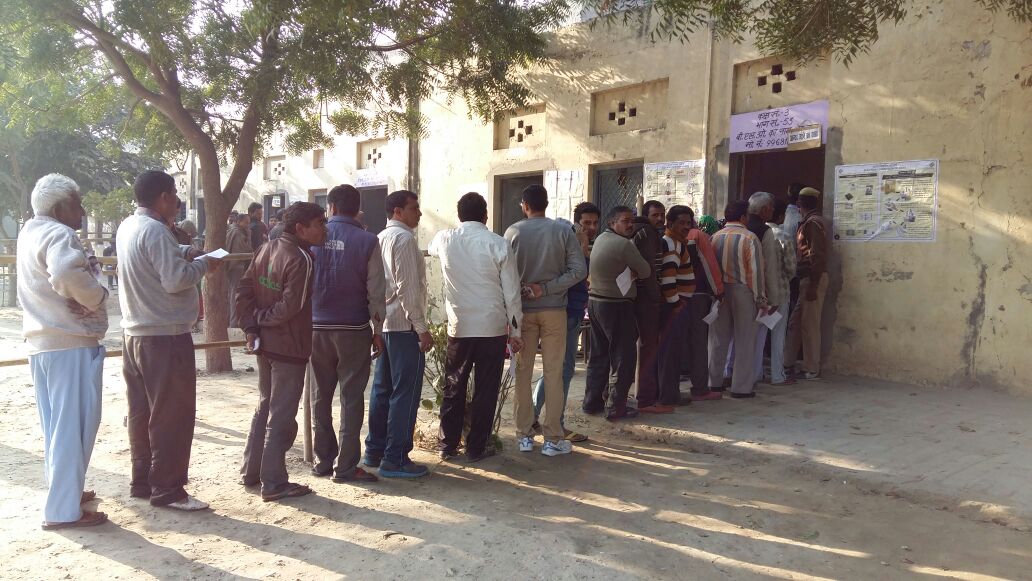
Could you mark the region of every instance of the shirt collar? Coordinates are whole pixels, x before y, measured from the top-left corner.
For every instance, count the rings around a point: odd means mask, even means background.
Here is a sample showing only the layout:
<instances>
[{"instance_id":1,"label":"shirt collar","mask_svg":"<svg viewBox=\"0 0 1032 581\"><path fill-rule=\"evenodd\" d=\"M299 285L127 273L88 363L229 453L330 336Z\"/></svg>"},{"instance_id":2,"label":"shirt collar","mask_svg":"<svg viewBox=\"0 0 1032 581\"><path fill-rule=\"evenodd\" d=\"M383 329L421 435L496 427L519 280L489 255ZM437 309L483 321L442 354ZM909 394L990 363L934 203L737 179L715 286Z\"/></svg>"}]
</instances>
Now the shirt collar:
<instances>
[{"instance_id":1,"label":"shirt collar","mask_svg":"<svg viewBox=\"0 0 1032 581\"><path fill-rule=\"evenodd\" d=\"M409 232L413 232L413 229L403 222L399 220L389 219L386 224L386 227L399 227Z\"/></svg>"},{"instance_id":2,"label":"shirt collar","mask_svg":"<svg viewBox=\"0 0 1032 581\"><path fill-rule=\"evenodd\" d=\"M459 228L461 229L486 230L487 228L485 224L479 221L466 221L460 223Z\"/></svg>"},{"instance_id":3,"label":"shirt collar","mask_svg":"<svg viewBox=\"0 0 1032 581\"><path fill-rule=\"evenodd\" d=\"M135 215L148 217L160 222L163 224L168 224L165 220L160 214L149 208L143 207L138 207L135 212Z\"/></svg>"},{"instance_id":4,"label":"shirt collar","mask_svg":"<svg viewBox=\"0 0 1032 581\"><path fill-rule=\"evenodd\" d=\"M342 223L347 224L361 228L364 226L354 218L349 216L339 215L334 215L329 218L329 223Z\"/></svg>"}]
</instances>

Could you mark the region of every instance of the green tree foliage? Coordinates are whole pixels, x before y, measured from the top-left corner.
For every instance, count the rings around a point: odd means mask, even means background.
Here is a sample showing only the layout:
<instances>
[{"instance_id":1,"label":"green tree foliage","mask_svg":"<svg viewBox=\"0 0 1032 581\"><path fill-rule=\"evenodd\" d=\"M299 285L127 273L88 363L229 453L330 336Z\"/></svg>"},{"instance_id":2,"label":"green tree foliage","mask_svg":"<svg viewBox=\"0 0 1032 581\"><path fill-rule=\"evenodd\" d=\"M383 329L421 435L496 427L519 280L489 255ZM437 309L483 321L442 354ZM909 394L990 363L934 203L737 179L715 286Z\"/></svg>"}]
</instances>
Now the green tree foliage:
<instances>
[{"instance_id":1,"label":"green tree foliage","mask_svg":"<svg viewBox=\"0 0 1032 581\"><path fill-rule=\"evenodd\" d=\"M111 190L104 194L97 191L90 191L83 197L83 205L88 214L104 226L104 230L113 233L121 221L133 213L135 209L134 195L131 188L122 186Z\"/></svg>"},{"instance_id":2,"label":"green tree foliage","mask_svg":"<svg viewBox=\"0 0 1032 581\"><path fill-rule=\"evenodd\" d=\"M747 35L753 35L757 46L764 54L781 56L802 63L825 58L833 58L848 64L858 56L868 52L878 39L880 26L903 23L914 0L585 0L582 4L588 12L599 16L594 24L610 25L616 23L640 27L646 30L653 40L672 40L684 42L697 31L712 27L713 33L720 38L740 41ZM1032 0L975 0L990 11L1005 11L1019 22L1032 23Z\"/></svg>"},{"instance_id":3,"label":"green tree foliage","mask_svg":"<svg viewBox=\"0 0 1032 581\"><path fill-rule=\"evenodd\" d=\"M23 70L33 70L32 83L65 83L81 89L76 106L103 115L112 104L128 110L127 133L150 144L158 143L169 155L192 149L198 157L207 220L206 245L211 250L224 244L226 220L255 161L276 131L285 132L287 145L294 153L329 143L334 133L420 134L425 123L415 104L439 91L464 98L473 113L486 120L496 111L527 105L529 93L513 73L544 54L543 31L558 24L565 14L565 3L558 0L530 3L507 0L426 0L387 3L381 0L251 0L0 0L0 58L15 59ZM205 288L207 339L225 340L227 322L225 277L209 275ZM228 351L208 352L208 370L229 369ZM229 168L223 183L219 165Z\"/></svg>"}]
</instances>

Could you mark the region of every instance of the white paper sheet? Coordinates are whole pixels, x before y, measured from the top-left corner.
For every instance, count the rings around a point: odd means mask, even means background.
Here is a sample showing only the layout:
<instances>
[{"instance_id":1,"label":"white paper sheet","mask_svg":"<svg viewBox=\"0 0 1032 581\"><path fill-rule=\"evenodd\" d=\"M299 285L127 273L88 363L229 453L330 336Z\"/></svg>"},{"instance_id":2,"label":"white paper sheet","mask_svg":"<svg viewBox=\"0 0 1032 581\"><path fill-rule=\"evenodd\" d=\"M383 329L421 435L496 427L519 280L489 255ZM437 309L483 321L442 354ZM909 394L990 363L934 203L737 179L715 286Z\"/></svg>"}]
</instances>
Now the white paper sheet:
<instances>
[{"instance_id":1,"label":"white paper sheet","mask_svg":"<svg viewBox=\"0 0 1032 581\"><path fill-rule=\"evenodd\" d=\"M717 320L719 313L719 308L721 304L721 301L717 300L713 304L709 313L704 317L703 316L703 321L709 325L711 325Z\"/></svg>"},{"instance_id":2,"label":"white paper sheet","mask_svg":"<svg viewBox=\"0 0 1032 581\"><path fill-rule=\"evenodd\" d=\"M517 360L517 354L513 352L510 347L510 359L509 366L507 372L509 377L513 378L516 376Z\"/></svg>"},{"instance_id":3,"label":"white paper sheet","mask_svg":"<svg viewBox=\"0 0 1032 581\"><path fill-rule=\"evenodd\" d=\"M616 281L618 288L623 296L626 296L634 283L634 276L630 268L628 266L621 274L617 276Z\"/></svg>"},{"instance_id":4,"label":"white paper sheet","mask_svg":"<svg viewBox=\"0 0 1032 581\"><path fill-rule=\"evenodd\" d=\"M773 330L777 323L782 319L782 315L778 311L773 311L765 315L763 310L759 310L756 321L764 325L769 329Z\"/></svg>"},{"instance_id":5,"label":"white paper sheet","mask_svg":"<svg viewBox=\"0 0 1032 581\"><path fill-rule=\"evenodd\" d=\"M197 258L205 258L209 257L217 259L221 259L230 254L224 248L220 248L216 250L203 255Z\"/></svg>"}]
</instances>

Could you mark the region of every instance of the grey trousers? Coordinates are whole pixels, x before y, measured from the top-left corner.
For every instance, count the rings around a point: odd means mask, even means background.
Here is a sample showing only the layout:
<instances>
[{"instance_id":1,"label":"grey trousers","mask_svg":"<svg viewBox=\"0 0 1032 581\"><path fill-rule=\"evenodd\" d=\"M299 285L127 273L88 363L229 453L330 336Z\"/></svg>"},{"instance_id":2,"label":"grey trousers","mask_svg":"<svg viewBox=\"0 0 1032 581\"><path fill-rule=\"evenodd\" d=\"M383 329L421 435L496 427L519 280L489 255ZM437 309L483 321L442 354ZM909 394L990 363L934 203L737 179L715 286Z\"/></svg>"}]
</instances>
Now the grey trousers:
<instances>
[{"instance_id":1,"label":"grey trousers","mask_svg":"<svg viewBox=\"0 0 1032 581\"><path fill-rule=\"evenodd\" d=\"M361 455L361 443L360 434L365 412L364 394L369 380L371 359L372 330L368 328L359 330L317 330L313 332L313 350L311 362L314 382L311 398L314 435L315 471L322 472L332 470L336 459L335 475L343 477L351 475L358 465ZM333 425L333 400L339 382L340 388L340 416L339 441Z\"/></svg>"},{"instance_id":2,"label":"grey trousers","mask_svg":"<svg viewBox=\"0 0 1032 581\"><path fill-rule=\"evenodd\" d=\"M724 368L732 336L736 345L731 393L752 393L756 380L754 366L754 351L751 347L755 344L758 324L755 320L758 312L754 295L747 286L735 283L726 283L724 296L720 306L718 319L709 327L709 382L712 387L722 385Z\"/></svg>"},{"instance_id":3,"label":"grey trousers","mask_svg":"<svg viewBox=\"0 0 1032 581\"><path fill-rule=\"evenodd\" d=\"M298 430L296 418L303 390L306 365L273 360L258 354L259 392L259 404L252 419L249 435L244 450L244 458L241 472L244 482L248 484L262 482L262 494L270 494L278 491L289 481L285 461L286 452L293 446Z\"/></svg>"},{"instance_id":4,"label":"grey trousers","mask_svg":"<svg viewBox=\"0 0 1032 581\"><path fill-rule=\"evenodd\" d=\"M236 301L235 296L237 287L244 273L244 269L226 269L227 285L229 296L229 323L231 327L236 328L239 324L236 313Z\"/></svg>"}]
</instances>

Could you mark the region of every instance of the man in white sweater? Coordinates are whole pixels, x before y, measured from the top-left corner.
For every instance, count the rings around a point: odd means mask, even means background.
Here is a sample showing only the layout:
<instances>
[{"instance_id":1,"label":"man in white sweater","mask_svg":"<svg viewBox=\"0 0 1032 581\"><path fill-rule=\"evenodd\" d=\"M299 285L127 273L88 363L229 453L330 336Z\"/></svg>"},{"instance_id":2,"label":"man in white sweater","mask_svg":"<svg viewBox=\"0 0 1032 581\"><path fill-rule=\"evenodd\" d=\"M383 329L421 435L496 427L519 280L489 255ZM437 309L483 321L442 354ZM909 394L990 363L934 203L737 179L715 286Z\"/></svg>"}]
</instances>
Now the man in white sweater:
<instances>
[{"instance_id":1,"label":"man in white sweater","mask_svg":"<svg viewBox=\"0 0 1032 581\"><path fill-rule=\"evenodd\" d=\"M18 295L23 310L24 335L30 347L29 358L44 439L44 464L48 490L43 512L43 530L99 525L107 521L105 513L82 510L81 505L96 496L92 491L84 492L85 475L101 419L101 392L104 350L99 341L107 332L108 324L105 302L109 294L93 275L76 231L81 228L84 212L77 183L61 174L51 174L39 179L30 196L35 216L27 221L19 234L17 250Z\"/></svg>"},{"instance_id":2,"label":"man in white sweater","mask_svg":"<svg viewBox=\"0 0 1032 581\"><path fill-rule=\"evenodd\" d=\"M209 257L197 259L200 252L192 247L178 244L168 225L177 213L177 192L174 179L162 171L146 171L136 178L134 189L138 210L120 224L117 234L119 293L124 339L123 372L127 390L129 435L132 464L131 497L150 499L151 505L189 511L205 509L209 505L190 496L185 491L194 426L196 403L196 372L191 329L198 315L197 284L206 273L216 271L222 262Z\"/></svg>"}]
</instances>

